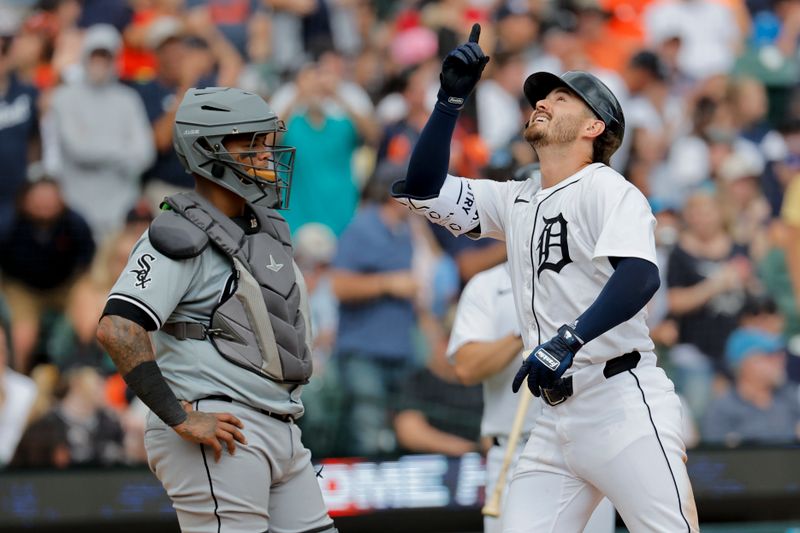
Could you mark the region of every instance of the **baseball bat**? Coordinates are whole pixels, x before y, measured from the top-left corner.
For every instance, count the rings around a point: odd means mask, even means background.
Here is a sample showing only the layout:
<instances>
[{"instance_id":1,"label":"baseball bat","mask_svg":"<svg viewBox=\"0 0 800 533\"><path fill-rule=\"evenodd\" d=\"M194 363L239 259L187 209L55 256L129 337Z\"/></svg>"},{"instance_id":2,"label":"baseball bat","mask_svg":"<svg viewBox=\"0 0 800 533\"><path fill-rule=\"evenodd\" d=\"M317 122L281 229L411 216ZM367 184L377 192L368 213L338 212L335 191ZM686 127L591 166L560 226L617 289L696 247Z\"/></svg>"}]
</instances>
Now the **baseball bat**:
<instances>
[{"instance_id":1,"label":"baseball bat","mask_svg":"<svg viewBox=\"0 0 800 533\"><path fill-rule=\"evenodd\" d=\"M502 465L493 490L482 509L482 515L493 517L499 517L501 510L501 499L504 488L509 467L514 456L519 438L522 432L523 426L530 402L533 397L527 387L523 387L513 423L509 436Z\"/></svg>"}]
</instances>

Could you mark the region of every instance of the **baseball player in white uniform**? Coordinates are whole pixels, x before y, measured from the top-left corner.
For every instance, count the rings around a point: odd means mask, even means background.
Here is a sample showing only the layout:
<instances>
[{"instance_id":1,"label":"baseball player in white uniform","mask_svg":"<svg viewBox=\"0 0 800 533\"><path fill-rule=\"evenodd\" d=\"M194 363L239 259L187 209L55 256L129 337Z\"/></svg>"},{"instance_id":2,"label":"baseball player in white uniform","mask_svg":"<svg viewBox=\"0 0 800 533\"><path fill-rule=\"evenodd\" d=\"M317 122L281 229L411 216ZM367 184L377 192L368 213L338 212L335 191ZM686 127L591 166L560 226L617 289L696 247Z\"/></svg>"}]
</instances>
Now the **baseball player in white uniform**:
<instances>
[{"instance_id":1,"label":"baseball player in white uniform","mask_svg":"<svg viewBox=\"0 0 800 533\"><path fill-rule=\"evenodd\" d=\"M446 354L455 366L456 375L466 384L483 383L484 407L481 424L481 435L490 439L494 443L487 453L485 494L491 494L497 482L508 442L513 418L520 399L511 391L511 383L517 371L519 359L523 346L513 301L511 280L508 264L504 263L476 275L468 282L461 294ZM613 533L615 526L615 511L610 502L605 498L594 512L583 533ZM521 435L508 473L513 473L520 454L542 410L542 402L534 399L526 413ZM498 518L484 515L484 533L498 533L502 532L502 515Z\"/></svg>"},{"instance_id":2,"label":"baseball player in white uniform","mask_svg":"<svg viewBox=\"0 0 800 533\"><path fill-rule=\"evenodd\" d=\"M681 436L681 407L672 383L657 365L643 310L659 285L654 239L655 220L643 195L607 164L624 135L624 117L615 95L592 74L577 71L558 76L544 72L533 73L525 82L524 93L534 109L523 134L537 154L541 167L541 188L532 180L502 183L448 176L449 144L458 115L489 59L478 46L480 27L475 24L468 42L454 49L443 62L436 105L414 149L406 178L394 184L392 193L410 208L457 235L505 239L514 303L527 356L512 383L515 392L525 380L530 390L546 404L520 457L503 512L504 533L581 532L603 496L609 498L632 533L697 532L697 514L685 463L685 446Z\"/></svg>"}]
</instances>

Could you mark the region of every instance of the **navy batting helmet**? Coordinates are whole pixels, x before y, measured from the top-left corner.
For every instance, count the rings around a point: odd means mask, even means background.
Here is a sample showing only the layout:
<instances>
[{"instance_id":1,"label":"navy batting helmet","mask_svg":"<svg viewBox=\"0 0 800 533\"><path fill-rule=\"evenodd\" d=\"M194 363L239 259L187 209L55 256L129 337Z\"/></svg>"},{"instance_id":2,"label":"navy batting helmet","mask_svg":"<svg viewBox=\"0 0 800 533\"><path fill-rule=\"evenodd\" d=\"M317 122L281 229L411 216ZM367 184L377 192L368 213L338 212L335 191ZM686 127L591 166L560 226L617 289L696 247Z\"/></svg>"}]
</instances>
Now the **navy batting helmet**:
<instances>
[{"instance_id":1,"label":"navy batting helmet","mask_svg":"<svg viewBox=\"0 0 800 533\"><path fill-rule=\"evenodd\" d=\"M582 99L600 120L604 122L606 129L616 141L615 151L619 146L623 138L625 126L624 116L620 104L610 89L595 76L587 72L581 71L568 71L560 77L548 72L538 72L529 76L524 83L524 94L534 108L539 100L543 99L553 90L560 87L565 87Z\"/></svg>"}]
</instances>

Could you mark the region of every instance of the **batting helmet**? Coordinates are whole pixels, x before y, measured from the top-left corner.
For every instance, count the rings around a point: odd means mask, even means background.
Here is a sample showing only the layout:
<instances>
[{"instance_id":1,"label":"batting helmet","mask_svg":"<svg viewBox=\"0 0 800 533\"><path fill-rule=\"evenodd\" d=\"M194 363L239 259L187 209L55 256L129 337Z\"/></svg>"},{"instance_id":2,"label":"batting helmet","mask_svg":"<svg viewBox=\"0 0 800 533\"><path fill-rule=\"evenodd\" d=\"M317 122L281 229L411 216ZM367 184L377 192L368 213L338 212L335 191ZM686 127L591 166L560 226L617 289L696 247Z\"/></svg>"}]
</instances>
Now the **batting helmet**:
<instances>
[{"instance_id":1,"label":"batting helmet","mask_svg":"<svg viewBox=\"0 0 800 533\"><path fill-rule=\"evenodd\" d=\"M259 95L235 88L212 87L203 89L192 88L186 92L176 114L174 133L174 147L179 158L187 171L216 183L252 203L276 209L288 208L295 152L295 148L276 144L277 133L286 131L285 126L266 102ZM222 141L229 135L247 135L250 139L250 146L246 152L234 153L228 151Z\"/></svg>"},{"instance_id":2,"label":"batting helmet","mask_svg":"<svg viewBox=\"0 0 800 533\"><path fill-rule=\"evenodd\" d=\"M581 71L569 71L560 76L547 72L538 72L529 76L524 83L524 93L531 105L535 108L537 102L543 99L553 90L560 87L565 87L580 97L604 124L616 142L615 150L619 147L623 138L625 127L625 119L620 105L617 99L608 87L595 76L587 72Z\"/></svg>"}]
</instances>

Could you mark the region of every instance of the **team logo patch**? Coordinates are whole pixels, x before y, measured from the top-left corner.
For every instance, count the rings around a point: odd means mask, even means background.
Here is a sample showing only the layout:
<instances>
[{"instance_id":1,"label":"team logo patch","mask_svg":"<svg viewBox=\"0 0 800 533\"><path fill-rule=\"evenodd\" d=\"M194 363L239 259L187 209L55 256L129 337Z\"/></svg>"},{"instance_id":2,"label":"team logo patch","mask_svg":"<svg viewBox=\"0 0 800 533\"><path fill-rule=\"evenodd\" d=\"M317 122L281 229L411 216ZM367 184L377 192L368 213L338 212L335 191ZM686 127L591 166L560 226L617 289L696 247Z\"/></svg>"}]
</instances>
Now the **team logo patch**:
<instances>
[{"instance_id":1,"label":"team logo patch","mask_svg":"<svg viewBox=\"0 0 800 533\"><path fill-rule=\"evenodd\" d=\"M564 266L572 262L569 252L567 233L567 222L560 212L557 216L550 218L543 217L543 221L545 225L537 243L538 261L539 265L537 271L537 278L543 270L551 270L558 274Z\"/></svg>"},{"instance_id":2,"label":"team logo patch","mask_svg":"<svg viewBox=\"0 0 800 533\"><path fill-rule=\"evenodd\" d=\"M268 269L274 272L277 272L282 269L284 265L276 262L271 253L269 257L270 261L267 267Z\"/></svg>"},{"instance_id":3,"label":"team logo patch","mask_svg":"<svg viewBox=\"0 0 800 533\"><path fill-rule=\"evenodd\" d=\"M155 257L148 253L143 253L137 260L138 269L133 269L129 272L135 273L137 281L136 280L135 286L143 290L151 280L150 276L151 268L151 263L155 261Z\"/></svg>"}]
</instances>

